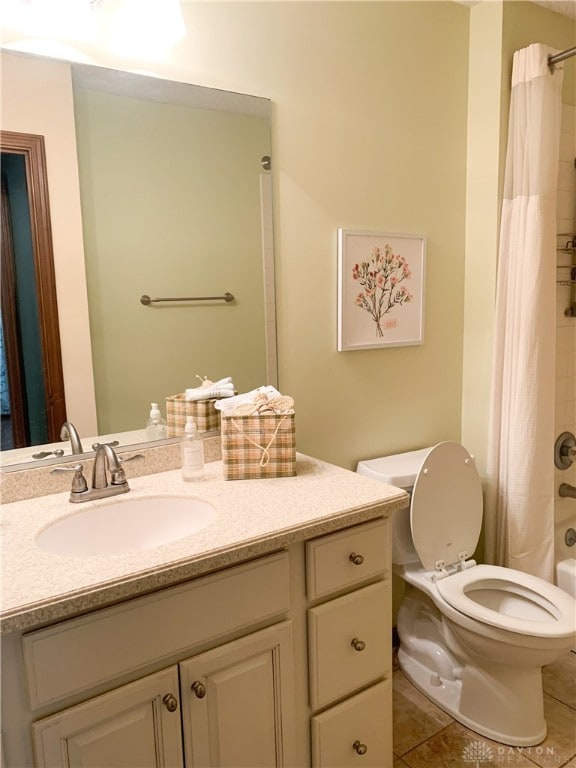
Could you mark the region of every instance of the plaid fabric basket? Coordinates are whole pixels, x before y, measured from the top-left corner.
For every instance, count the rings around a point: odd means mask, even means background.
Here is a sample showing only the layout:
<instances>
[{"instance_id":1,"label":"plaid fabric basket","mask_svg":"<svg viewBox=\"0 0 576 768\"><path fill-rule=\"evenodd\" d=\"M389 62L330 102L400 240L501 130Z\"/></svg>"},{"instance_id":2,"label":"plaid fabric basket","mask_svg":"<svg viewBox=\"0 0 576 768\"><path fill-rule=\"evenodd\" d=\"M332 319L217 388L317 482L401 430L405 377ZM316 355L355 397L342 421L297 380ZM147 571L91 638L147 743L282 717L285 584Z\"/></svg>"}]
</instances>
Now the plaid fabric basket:
<instances>
[{"instance_id":1,"label":"plaid fabric basket","mask_svg":"<svg viewBox=\"0 0 576 768\"><path fill-rule=\"evenodd\" d=\"M192 416L199 432L205 432L220 429L220 412L213 407L216 400L186 401L184 393L166 397L166 416L169 438L183 436L187 418Z\"/></svg>"},{"instance_id":2,"label":"plaid fabric basket","mask_svg":"<svg viewBox=\"0 0 576 768\"><path fill-rule=\"evenodd\" d=\"M258 479L263 478L291 477L296 475L295 436L295 423L294 414L264 414L244 416L222 416L221 425L222 453L224 480Z\"/></svg>"}]
</instances>

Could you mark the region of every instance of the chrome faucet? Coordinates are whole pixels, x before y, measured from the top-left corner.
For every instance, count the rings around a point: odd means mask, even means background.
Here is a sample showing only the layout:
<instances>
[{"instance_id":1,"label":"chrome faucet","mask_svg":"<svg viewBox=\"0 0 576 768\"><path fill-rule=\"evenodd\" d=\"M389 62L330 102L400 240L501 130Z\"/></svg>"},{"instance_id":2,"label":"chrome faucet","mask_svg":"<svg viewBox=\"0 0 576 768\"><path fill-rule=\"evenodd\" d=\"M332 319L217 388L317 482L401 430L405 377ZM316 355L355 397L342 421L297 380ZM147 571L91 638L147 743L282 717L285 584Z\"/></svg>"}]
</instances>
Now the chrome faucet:
<instances>
[{"instance_id":1,"label":"chrome faucet","mask_svg":"<svg viewBox=\"0 0 576 768\"><path fill-rule=\"evenodd\" d=\"M60 439L64 440L70 439L72 454L80 454L84 452L78 432L75 427L71 422L67 421L61 426Z\"/></svg>"},{"instance_id":2,"label":"chrome faucet","mask_svg":"<svg viewBox=\"0 0 576 768\"><path fill-rule=\"evenodd\" d=\"M93 467L92 480L92 490L98 490L110 488L117 488L116 493L128 492L129 488L124 469L121 467L119 458L110 444L104 444L100 444L96 450ZM110 475L110 483L108 483L106 467Z\"/></svg>"},{"instance_id":3,"label":"chrome faucet","mask_svg":"<svg viewBox=\"0 0 576 768\"><path fill-rule=\"evenodd\" d=\"M55 467L51 473L74 472L69 502L77 503L127 493L130 489L121 462L144 458L142 454L136 454L125 459L118 456L110 444L99 444L95 454L92 477L92 487L89 489L83 473L83 464L75 464L69 467ZM108 473L111 478L108 482Z\"/></svg>"},{"instance_id":4,"label":"chrome faucet","mask_svg":"<svg viewBox=\"0 0 576 768\"><path fill-rule=\"evenodd\" d=\"M561 497L576 498L576 487L563 482L559 487L559 496Z\"/></svg>"}]
</instances>

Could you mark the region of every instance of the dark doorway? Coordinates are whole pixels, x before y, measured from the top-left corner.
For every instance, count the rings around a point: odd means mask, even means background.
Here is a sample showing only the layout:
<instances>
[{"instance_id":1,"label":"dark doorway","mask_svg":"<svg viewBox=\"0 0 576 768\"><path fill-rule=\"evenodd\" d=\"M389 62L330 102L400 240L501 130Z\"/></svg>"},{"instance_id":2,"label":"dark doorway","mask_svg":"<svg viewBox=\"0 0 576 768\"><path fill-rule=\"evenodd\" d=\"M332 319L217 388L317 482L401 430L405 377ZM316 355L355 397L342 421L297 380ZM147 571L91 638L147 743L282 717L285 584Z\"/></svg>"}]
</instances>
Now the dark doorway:
<instances>
[{"instance_id":1,"label":"dark doorway","mask_svg":"<svg viewBox=\"0 0 576 768\"><path fill-rule=\"evenodd\" d=\"M2 159L2 256L1 312L3 344L2 399L2 449L57 442L62 424L66 419L49 208L48 190L43 137L27 134L0 132Z\"/></svg>"}]
</instances>

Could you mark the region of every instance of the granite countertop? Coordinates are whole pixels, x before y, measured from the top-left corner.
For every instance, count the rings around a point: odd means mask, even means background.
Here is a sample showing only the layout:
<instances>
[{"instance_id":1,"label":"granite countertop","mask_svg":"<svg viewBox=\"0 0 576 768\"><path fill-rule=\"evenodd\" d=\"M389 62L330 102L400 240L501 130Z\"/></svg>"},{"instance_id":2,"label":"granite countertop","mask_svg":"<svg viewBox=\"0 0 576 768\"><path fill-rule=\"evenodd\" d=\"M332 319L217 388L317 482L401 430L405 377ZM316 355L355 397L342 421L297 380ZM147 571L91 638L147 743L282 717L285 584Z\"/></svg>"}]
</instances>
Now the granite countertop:
<instances>
[{"instance_id":1,"label":"granite countertop","mask_svg":"<svg viewBox=\"0 0 576 768\"><path fill-rule=\"evenodd\" d=\"M2 632L31 628L62 619L166 586L285 547L289 544L392 513L408 505L408 497L404 491L298 453L296 477L260 480L223 481L221 461L206 463L204 481L189 484L182 480L180 469L130 479L130 494L79 504L69 504L67 492L3 504L0 533L2 565L0 628ZM211 503L218 512L216 520L199 532L170 544L127 554L81 557L57 555L41 550L34 541L39 532L61 517L79 513L89 508L136 498L167 495L195 497Z\"/></svg>"}]
</instances>

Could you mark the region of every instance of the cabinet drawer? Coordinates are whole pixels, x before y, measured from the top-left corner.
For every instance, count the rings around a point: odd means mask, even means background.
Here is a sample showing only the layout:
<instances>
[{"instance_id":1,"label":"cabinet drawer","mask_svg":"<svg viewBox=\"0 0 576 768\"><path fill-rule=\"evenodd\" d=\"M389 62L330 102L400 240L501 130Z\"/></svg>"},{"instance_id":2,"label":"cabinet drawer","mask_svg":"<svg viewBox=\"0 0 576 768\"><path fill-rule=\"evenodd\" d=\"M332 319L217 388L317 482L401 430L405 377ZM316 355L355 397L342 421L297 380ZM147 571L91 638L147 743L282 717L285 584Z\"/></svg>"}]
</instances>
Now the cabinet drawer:
<instances>
[{"instance_id":1,"label":"cabinet drawer","mask_svg":"<svg viewBox=\"0 0 576 768\"><path fill-rule=\"evenodd\" d=\"M312 709L318 709L379 678L389 674L391 669L390 605L390 586L388 580L371 585L312 609L308 610L309 626L310 697Z\"/></svg>"},{"instance_id":2,"label":"cabinet drawer","mask_svg":"<svg viewBox=\"0 0 576 768\"><path fill-rule=\"evenodd\" d=\"M322 597L342 588L359 583L367 579L386 572L390 561L389 524L387 519L381 519L311 541L306 544L306 561L307 593L310 600Z\"/></svg>"},{"instance_id":3,"label":"cabinet drawer","mask_svg":"<svg viewBox=\"0 0 576 768\"><path fill-rule=\"evenodd\" d=\"M362 768L391 768L393 759L392 748L392 697L390 680L386 680L312 718L312 751L314 768Z\"/></svg>"},{"instance_id":4,"label":"cabinet drawer","mask_svg":"<svg viewBox=\"0 0 576 768\"><path fill-rule=\"evenodd\" d=\"M288 553L282 552L168 589L44 629L23 636L24 659L32 707L55 701L111 680L118 676L190 649L195 645L212 641L228 633L285 612L289 606L289 574Z\"/></svg>"}]
</instances>

